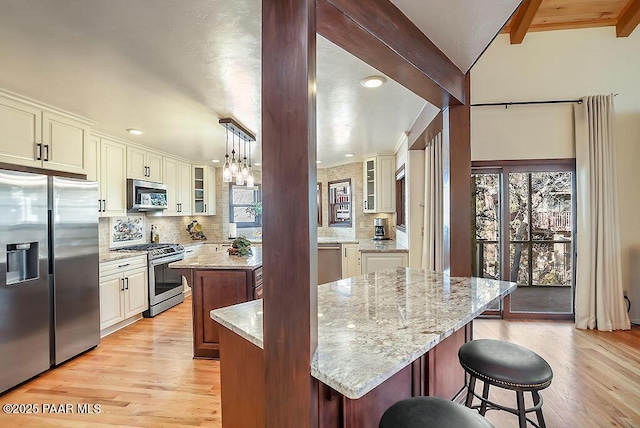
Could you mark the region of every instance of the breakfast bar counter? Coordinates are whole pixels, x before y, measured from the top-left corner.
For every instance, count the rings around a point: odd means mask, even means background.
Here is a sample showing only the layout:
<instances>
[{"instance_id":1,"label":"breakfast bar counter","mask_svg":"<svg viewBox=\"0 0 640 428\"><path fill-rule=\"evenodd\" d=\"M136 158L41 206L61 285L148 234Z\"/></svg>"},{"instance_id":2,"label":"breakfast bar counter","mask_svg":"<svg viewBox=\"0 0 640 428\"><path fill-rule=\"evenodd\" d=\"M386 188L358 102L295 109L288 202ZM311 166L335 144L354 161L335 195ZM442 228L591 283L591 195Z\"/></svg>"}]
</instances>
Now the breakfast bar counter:
<instances>
[{"instance_id":1,"label":"breakfast bar counter","mask_svg":"<svg viewBox=\"0 0 640 428\"><path fill-rule=\"evenodd\" d=\"M362 276L324 284L318 287L318 343L311 367L311 373L318 386L318 412L322 427L344 426L359 427L376 426L383 411L395 401L415 395L430 395L453 398L464 386L464 373L458 363L457 349L471 338L472 320L497 300L512 292L517 286L513 283L477 278L456 278L440 273L407 268L398 268L379 271ZM244 415L235 415L233 398L244 396L235 392L243 382L234 371L240 370L233 364L242 364L241 348L254 357L261 354L263 301L254 301L211 311L210 317L221 325L223 349L228 349L225 340L229 342L229 361L223 351L221 365L223 422L234 426ZM245 379L249 388L259 388L260 379ZM260 427L260 419L249 421ZM258 401L261 395L253 390ZM229 378L233 375L233 386Z\"/></svg>"}]
</instances>

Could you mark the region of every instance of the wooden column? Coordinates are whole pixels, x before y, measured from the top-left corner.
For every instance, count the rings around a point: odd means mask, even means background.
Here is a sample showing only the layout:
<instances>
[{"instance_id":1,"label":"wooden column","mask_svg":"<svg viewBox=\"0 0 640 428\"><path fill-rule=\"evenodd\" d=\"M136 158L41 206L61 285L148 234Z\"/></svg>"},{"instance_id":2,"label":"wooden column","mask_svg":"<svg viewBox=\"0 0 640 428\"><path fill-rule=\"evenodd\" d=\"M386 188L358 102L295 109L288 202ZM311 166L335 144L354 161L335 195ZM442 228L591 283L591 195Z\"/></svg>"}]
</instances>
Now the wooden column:
<instances>
[{"instance_id":1,"label":"wooden column","mask_svg":"<svg viewBox=\"0 0 640 428\"><path fill-rule=\"evenodd\" d=\"M311 388L310 364L317 342L317 241L315 196L316 180L315 100L316 48L315 0L262 0L262 126L263 200L264 356L265 380L265 419L267 427L311 427L317 425L317 409Z\"/></svg>"},{"instance_id":2,"label":"wooden column","mask_svg":"<svg viewBox=\"0 0 640 428\"><path fill-rule=\"evenodd\" d=\"M471 276L472 268L472 247L471 230L472 214L471 205L472 201L471 192L470 104L453 104L443 110L443 132L444 214L444 268L453 276ZM470 100L470 76L467 72L465 84L466 100Z\"/></svg>"}]
</instances>

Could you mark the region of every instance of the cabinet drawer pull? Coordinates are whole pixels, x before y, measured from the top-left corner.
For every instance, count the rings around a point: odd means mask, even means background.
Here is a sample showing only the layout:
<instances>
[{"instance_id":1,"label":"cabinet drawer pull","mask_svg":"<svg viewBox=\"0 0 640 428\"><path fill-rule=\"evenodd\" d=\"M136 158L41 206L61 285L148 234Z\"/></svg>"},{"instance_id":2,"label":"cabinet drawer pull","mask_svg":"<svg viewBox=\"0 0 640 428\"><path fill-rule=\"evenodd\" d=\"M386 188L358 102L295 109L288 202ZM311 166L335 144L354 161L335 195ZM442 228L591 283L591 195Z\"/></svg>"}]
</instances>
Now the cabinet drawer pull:
<instances>
[{"instance_id":1,"label":"cabinet drawer pull","mask_svg":"<svg viewBox=\"0 0 640 428\"><path fill-rule=\"evenodd\" d=\"M38 150L36 157L36 160L42 160L42 145L41 143L37 143L36 145Z\"/></svg>"},{"instance_id":2,"label":"cabinet drawer pull","mask_svg":"<svg viewBox=\"0 0 640 428\"><path fill-rule=\"evenodd\" d=\"M130 263L125 263L127 264L118 265L119 268L125 267L130 265Z\"/></svg>"},{"instance_id":3,"label":"cabinet drawer pull","mask_svg":"<svg viewBox=\"0 0 640 428\"><path fill-rule=\"evenodd\" d=\"M127 277L125 278L126 282L126 285L125 290L128 290L129 288L129 278Z\"/></svg>"},{"instance_id":4,"label":"cabinet drawer pull","mask_svg":"<svg viewBox=\"0 0 640 428\"><path fill-rule=\"evenodd\" d=\"M124 278L121 278L121 291L124 291L125 290L124 285Z\"/></svg>"},{"instance_id":5,"label":"cabinet drawer pull","mask_svg":"<svg viewBox=\"0 0 640 428\"><path fill-rule=\"evenodd\" d=\"M43 160L45 161L49 161L49 145L45 143L44 148L46 150L45 155Z\"/></svg>"}]
</instances>

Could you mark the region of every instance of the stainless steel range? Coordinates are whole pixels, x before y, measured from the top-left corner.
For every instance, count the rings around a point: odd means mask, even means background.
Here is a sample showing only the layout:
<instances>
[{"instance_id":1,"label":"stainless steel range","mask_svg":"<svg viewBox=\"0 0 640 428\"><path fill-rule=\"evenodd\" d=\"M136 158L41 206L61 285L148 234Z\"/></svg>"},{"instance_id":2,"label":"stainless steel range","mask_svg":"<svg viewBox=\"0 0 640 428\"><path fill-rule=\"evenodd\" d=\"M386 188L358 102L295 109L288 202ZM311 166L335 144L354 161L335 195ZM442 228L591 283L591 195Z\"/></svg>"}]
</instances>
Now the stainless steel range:
<instances>
[{"instance_id":1,"label":"stainless steel range","mask_svg":"<svg viewBox=\"0 0 640 428\"><path fill-rule=\"evenodd\" d=\"M118 249L117 251L146 251L148 258L149 309L142 314L146 317L152 317L184 301L183 291L182 276L172 269L168 268L168 264L172 262L184 259L184 246L177 244L156 244L152 243L126 247Z\"/></svg>"}]
</instances>

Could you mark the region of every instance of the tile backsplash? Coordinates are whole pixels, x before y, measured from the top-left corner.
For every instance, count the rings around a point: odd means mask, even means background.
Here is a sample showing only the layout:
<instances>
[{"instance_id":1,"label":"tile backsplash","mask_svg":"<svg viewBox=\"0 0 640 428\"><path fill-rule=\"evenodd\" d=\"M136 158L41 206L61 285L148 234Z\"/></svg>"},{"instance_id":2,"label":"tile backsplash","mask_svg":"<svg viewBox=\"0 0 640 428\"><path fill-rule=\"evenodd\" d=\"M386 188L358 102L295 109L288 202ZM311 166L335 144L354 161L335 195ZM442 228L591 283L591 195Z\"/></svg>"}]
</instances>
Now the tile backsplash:
<instances>
[{"instance_id":1,"label":"tile backsplash","mask_svg":"<svg viewBox=\"0 0 640 428\"><path fill-rule=\"evenodd\" d=\"M352 240L369 239L374 236L374 218L380 217L387 218L388 234L391 239L396 238L395 225L395 213L366 214L362 212L363 200L363 175L361 162L354 163L328 168L317 169L317 181L321 183L322 189L322 226L318 227L317 232L319 237L346 239ZM197 220L202 226L203 232L208 240L225 240L228 236L229 210L229 184L222 181L222 168L216 168L216 208L217 214L213 216L203 216L199 215L170 217L141 215L144 219L144 242L150 242L151 225L157 226L160 242L181 243L192 241L186 226L193 220ZM344 227L328 227L328 182L347 178L351 179L353 198L352 226L348 228ZM99 218L99 237L101 250L109 249L109 218ZM243 235L251 239L261 239L262 228L242 228L237 231L237 235ZM255 171L256 183L262 183L262 177L260 171Z\"/></svg>"}]
</instances>

